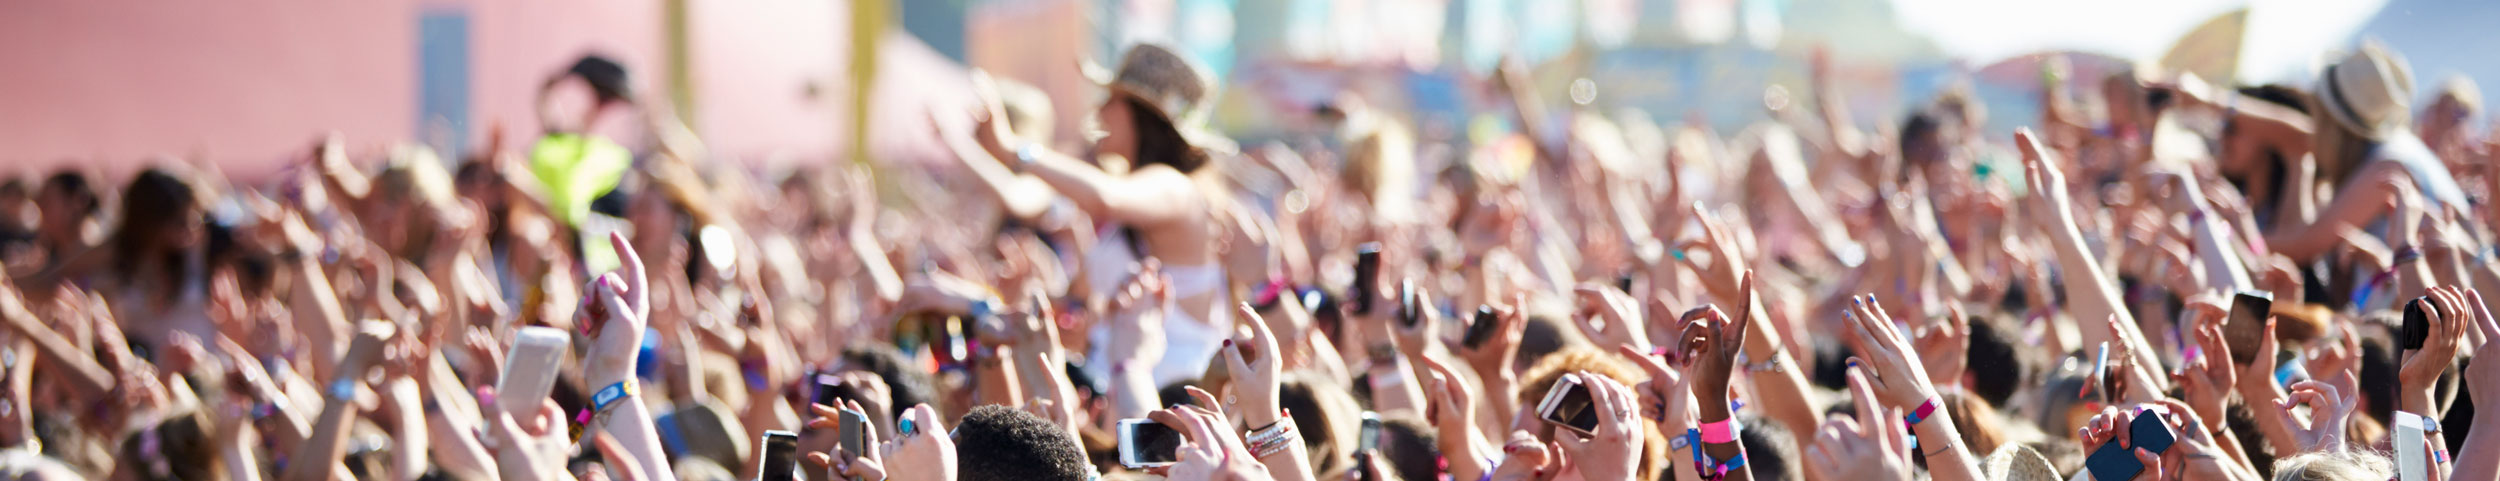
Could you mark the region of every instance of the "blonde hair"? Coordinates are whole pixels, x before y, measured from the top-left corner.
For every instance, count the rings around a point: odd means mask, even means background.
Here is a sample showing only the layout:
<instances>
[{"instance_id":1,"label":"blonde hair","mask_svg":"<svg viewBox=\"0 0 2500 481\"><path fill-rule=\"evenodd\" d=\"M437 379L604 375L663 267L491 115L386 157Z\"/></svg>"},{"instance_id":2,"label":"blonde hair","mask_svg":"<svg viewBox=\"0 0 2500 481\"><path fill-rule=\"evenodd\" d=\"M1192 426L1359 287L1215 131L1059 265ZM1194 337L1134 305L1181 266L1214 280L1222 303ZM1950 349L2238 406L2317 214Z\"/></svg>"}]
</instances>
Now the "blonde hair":
<instances>
[{"instance_id":1,"label":"blonde hair","mask_svg":"<svg viewBox=\"0 0 2500 481\"><path fill-rule=\"evenodd\" d=\"M1346 147L1346 158L1339 179L1348 189L1361 193L1371 205L1375 214L1385 220L1406 220L1412 212L1415 196L1415 142L1403 124L1391 119L1375 118L1351 135Z\"/></svg>"},{"instance_id":2,"label":"blonde hair","mask_svg":"<svg viewBox=\"0 0 2500 481\"><path fill-rule=\"evenodd\" d=\"M1617 381L1628 386L1647 380L1646 373L1613 354L1580 344L1573 344L1541 359L1524 374L1518 397L1520 406L1534 406L1546 396L1551 387L1563 374L1579 371L1585 371ZM1667 442L1654 427L1641 430L1645 438L1635 479L1646 481L1656 481L1665 467Z\"/></svg>"},{"instance_id":3,"label":"blonde hair","mask_svg":"<svg viewBox=\"0 0 2500 481\"><path fill-rule=\"evenodd\" d=\"M2348 448L2339 448L2327 451L2304 453L2281 459L2275 463L2273 481L2381 481L2394 478L2395 474L2391 460L2387 457L2375 452L2356 451Z\"/></svg>"}]
</instances>

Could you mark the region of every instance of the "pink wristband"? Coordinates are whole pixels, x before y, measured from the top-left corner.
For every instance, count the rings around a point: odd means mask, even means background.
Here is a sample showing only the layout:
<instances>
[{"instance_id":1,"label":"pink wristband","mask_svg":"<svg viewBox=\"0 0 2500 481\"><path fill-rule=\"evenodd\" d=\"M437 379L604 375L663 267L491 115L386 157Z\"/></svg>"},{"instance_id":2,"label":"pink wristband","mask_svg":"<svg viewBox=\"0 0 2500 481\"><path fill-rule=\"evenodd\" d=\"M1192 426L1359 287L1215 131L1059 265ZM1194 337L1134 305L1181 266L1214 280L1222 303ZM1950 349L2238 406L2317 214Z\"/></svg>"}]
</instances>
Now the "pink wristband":
<instances>
[{"instance_id":1,"label":"pink wristband","mask_svg":"<svg viewBox=\"0 0 2500 481\"><path fill-rule=\"evenodd\" d=\"M1730 419L1717 422L1701 424L1699 429L1703 443L1714 444L1730 443L1738 441L1736 434L1741 428L1735 419Z\"/></svg>"},{"instance_id":2,"label":"pink wristband","mask_svg":"<svg viewBox=\"0 0 2500 481\"><path fill-rule=\"evenodd\" d=\"M1924 402L1905 416L1907 424L1914 425L1922 422L1931 416L1937 408L1937 399L1931 398Z\"/></svg>"}]
</instances>

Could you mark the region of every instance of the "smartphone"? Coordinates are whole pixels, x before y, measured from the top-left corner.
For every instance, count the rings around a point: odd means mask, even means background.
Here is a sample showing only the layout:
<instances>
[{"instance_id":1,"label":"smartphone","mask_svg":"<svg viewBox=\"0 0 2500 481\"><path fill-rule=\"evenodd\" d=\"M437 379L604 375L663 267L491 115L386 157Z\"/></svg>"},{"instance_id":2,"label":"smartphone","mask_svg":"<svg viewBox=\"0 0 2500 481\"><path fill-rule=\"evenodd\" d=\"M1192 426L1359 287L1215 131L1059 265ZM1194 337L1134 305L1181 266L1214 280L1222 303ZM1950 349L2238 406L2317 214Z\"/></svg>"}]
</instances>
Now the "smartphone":
<instances>
[{"instance_id":1,"label":"smartphone","mask_svg":"<svg viewBox=\"0 0 2500 481\"><path fill-rule=\"evenodd\" d=\"M1361 416L1361 424L1358 433L1358 447L1357 452L1377 452L1382 431L1382 422L1376 413L1372 411L1364 411Z\"/></svg>"},{"instance_id":2,"label":"smartphone","mask_svg":"<svg viewBox=\"0 0 2500 481\"><path fill-rule=\"evenodd\" d=\"M1498 317L1494 309L1488 305L1482 305L1477 309L1473 318L1461 340L1464 347L1477 348L1490 339L1499 325Z\"/></svg>"},{"instance_id":3,"label":"smartphone","mask_svg":"<svg viewBox=\"0 0 2500 481\"><path fill-rule=\"evenodd\" d=\"M2418 350L2422 349L2427 340L2429 333L2429 326L2425 311L2428 307L2428 297L2418 297L2406 304L2403 313L2403 322L2401 330L2402 350Z\"/></svg>"},{"instance_id":4,"label":"smartphone","mask_svg":"<svg viewBox=\"0 0 2500 481\"><path fill-rule=\"evenodd\" d=\"M812 404L832 406L839 406L838 402L842 400L851 400L856 401L863 400L855 387L844 383L835 374L828 372L821 372L814 375L815 389L811 399Z\"/></svg>"},{"instance_id":5,"label":"smartphone","mask_svg":"<svg viewBox=\"0 0 2500 481\"><path fill-rule=\"evenodd\" d=\"M2094 451L2085 461L2085 466L2095 480L2131 480L2145 468L2133 453L2133 447L2141 447L2159 454L2175 443L2175 437L2157 414L2138 416L2130 426L2131 447L2120 446L2115 440L2105 443Z\"/></svg>"},{"instance_id":6,"label":"smartphone","mask_svg":"<svg viewBox=\"0 0 2500 481\"><path fill-rule=\"evenodd\" d=\"M797 451L797 437L794 433L778 430L768 430L762 436L762 455L759 459L758 479L762 481L787 481L796 480L795 471Z\"/></svg>"},{"instance_id":7,"label":"smartphone","mask_svg":"<svg viewBox=\"0 0 2500 481\"><path fill-rule=\"evenodd\" d=\"M869 448L865 432L869 428L866 414L859 411L848 409L842 409L838 412L840 428L840 446L845 450L853 454L866 453Z\"/></svg>"},{"instance_id":8,"label":"smartphone","mask_svg":"<svg viewBox=\"0 0 2500 481\"><path fill-rule=\"evenodd\" d=\"M1540 419L1548 423L1584 434L1593 435L1598 422L1591 394L1576 373L1562 375L1549 390L1547 394L1539 404L1537 412Z\"/></svg>"},{"instance_id":9,"label":"smartphone","mask_svg":"<svg viewBox=\"0 0 2500 481\"><path fill-rule=\"evenodd\" d=\"M2428 466L2424 449L2425 430L2428 424L2422 416L2402 411L2395 411L2395 427L2391 441L2398 470L2396 481L2423 481L2428 479Z\"/></svg>"},{"instance_id":10,"label":"smartphone","mask_svg":"<svg viewBox=\"0 0 2500 481\"><path fill-rule=\"evenodd\" d=\"M509 351L496 390L496 408L516 416L537 412L551 393L560 368L569 354L571 335L562 329L540 326L521 327Z\"/></svg>"},{"instance_id":11,"label":"smartphone","mask_svg":"<svg viewBox=\"0 0 2500 481\"><path fill-rule=\"evenodd\" d=\"M1424 307L1419 305L1419 297L1412 279L1401 280L1399 288L1400 309L1399 313L1399 321L1402 327L1411 328L1418 326L1421 320L1421 309Z\"/></svg>"},{"instance_id":12,"label":"smartphone","mask_svg":"<svg viewBox=\"0 0 2500 481\"><path fill-rule=\"evenodd\" d=\"M1143 419L1123 419L1118 425L1119 458L1122 465L1132 468L1146 468L1172 465L1177 461L1178 450L1183 438L1180 433L1170 427L1154 421Z\"/></svg>"},{"instance_id":13,"label":"smartphone","mask_svg":"<svg viewBox=\"0 0 2500 481\"><path fill-rule=\"evenodd\" d=\"M2098 352L2093 367L2089 387L2093 392L2087 399L2106 404L2111 398L2109 386L2111 382L2109 368L2109 344L2105 341L2098 345Z\"/></svg>"},{"instance_id":14,"label":"smartphone","mask_svg":"<svg viewBox=\"0 0 2500 481\"><path fill-rule=\"evenodd\" d=\"M1353 312L1358 315L1371 315L1379 279L1381 245L1376 242L1361 244L1358 248L1353 268L1354 284L1350 290Z\"/></svg>"},{"instance_id":15,"label":"smartphone","mask_svg":"<svg viewBox=\"0 0 2500 481\"><path fill-rule=\"evenodd\" d=\"M2224 340L2232 355L2232 363L2244 366L2250 364L2262 354L2269 355L2273 353L2258 353L2264 333L2264 324L2271 311L2272 294L2265 291L2243 291L2235 294L2231 310L2224 324Z\"/></svg>"}]
</instances>

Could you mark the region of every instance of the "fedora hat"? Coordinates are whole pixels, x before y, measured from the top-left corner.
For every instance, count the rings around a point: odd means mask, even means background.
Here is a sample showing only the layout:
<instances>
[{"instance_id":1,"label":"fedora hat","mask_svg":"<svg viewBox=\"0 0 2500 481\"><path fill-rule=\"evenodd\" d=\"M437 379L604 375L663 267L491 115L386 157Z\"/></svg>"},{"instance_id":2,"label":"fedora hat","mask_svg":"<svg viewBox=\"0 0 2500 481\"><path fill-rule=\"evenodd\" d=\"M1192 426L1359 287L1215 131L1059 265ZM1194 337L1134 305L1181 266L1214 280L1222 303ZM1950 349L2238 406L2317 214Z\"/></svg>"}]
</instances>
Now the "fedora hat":
<instances>
[{"instance_id":1,"label":"fedora hat","mask_svg":"<svg viewBox=\"0 0 2500 481\"><path fill-rule=\"evenodd\" d=\"M2032 448L2018 444L2009 444L2001 446L1982 460L1982 479L1990 481L2059 481L2063 479L2045 457Z\"/></svg>"},{"instance_id":2,"label":"fedora hat","mask_svg":"<svg viewBox=\"0 0 2500 481\"><path fill-rule=\"evenodd\" d=\"M1141 101L1152 114L1160 116L1174 126L1185 140L1198 149L1226 153L1232 152L1232 142L1201 128L1206 114L1206 102L1213 96L1214 82L1203 68L1169 45L1152 42L1136 44L1126 52L1116 70L1107 70L1090 62L1080 63L1080 72L1114 94L1132 97Z\"/></svg>"},{"instance_id":3,"label":"fedora hat","mask_svg":"<svg viewBox=\"0 0 2500 481\"><path fill-rule=\"evenodd\" d=\"M2409 123L2414 85L2405 59L2374 41L2365 41L2358 49L2336 60L2320 73L2316 90L2319 103L2333 120L2345 128L2371 139L2382 139L2386 134L2404 129Z\"/></svg>"}]
</instances>

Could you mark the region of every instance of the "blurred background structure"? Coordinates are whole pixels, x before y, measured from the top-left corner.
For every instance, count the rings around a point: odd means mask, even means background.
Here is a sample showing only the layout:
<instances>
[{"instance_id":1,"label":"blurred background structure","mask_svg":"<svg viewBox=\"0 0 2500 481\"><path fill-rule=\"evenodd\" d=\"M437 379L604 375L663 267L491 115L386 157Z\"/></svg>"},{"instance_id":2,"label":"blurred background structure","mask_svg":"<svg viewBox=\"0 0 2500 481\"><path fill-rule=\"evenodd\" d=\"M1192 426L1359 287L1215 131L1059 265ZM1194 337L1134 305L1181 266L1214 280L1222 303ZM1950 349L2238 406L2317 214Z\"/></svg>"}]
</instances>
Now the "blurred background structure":
<instances>
[{"instance_id":1,"label":"blurred background structure","mask_svg":"<svg viewBox=\"0 0 2500 481\"><path fill-rule=\"evenodd\" d=\"M2409 56L2423 86L2457 73L2500 79L2500 38L2485 33L2500 17L2500 3L2466 0L902 0L878 5L887 19L853 19L863 5L837 0L531 0L386 0L346 2L233 0L217 2L36 2L11 5L0 23L0 166L31 171L78 163L120 172L159 154L211 162L239 177L275 171L324 132L338 131L367 151L394 140L419 139L447 152L468 152L498 128L519 139L538 132L534 103L541 81L583 52L605 52L634 68L645 92L660 92L718 157L754 164L847 159L856 144L878 160L915 161L943 155L928 133L927 110L970 108L963 68L977 67L1036 86L1054 100L1061 141L1076 139L1098 93L1077 67L1140 40L1170 41L1190 51L1224 82L1213 124L1244 142L1279 136L1343 90L1358 92L1369 102L1412 113L1426 140L1511 129L1483 111L1484 72L1507 53L1533 64L1539 91L1560 100L1577 80L1588 79L1585 100L1613 115L1641 114L1661 124L1706 117L1724 131L1765 117L1766 84L1806 99L1808 55L1826 48L1859 122L1892 123L1902 108L1951 83L1970 82L1998 130L2035 119L2041 55L2068 55L2081 79L2118 59L2169 60L2172 67L2228 75L2237 83L2306 83L2318 57L2368 35ZM853 47L873 37L876 56L866 144L853 135ZM886 25L880 35L854 35L854 25Z\"/></svg>"}]
</instances>

